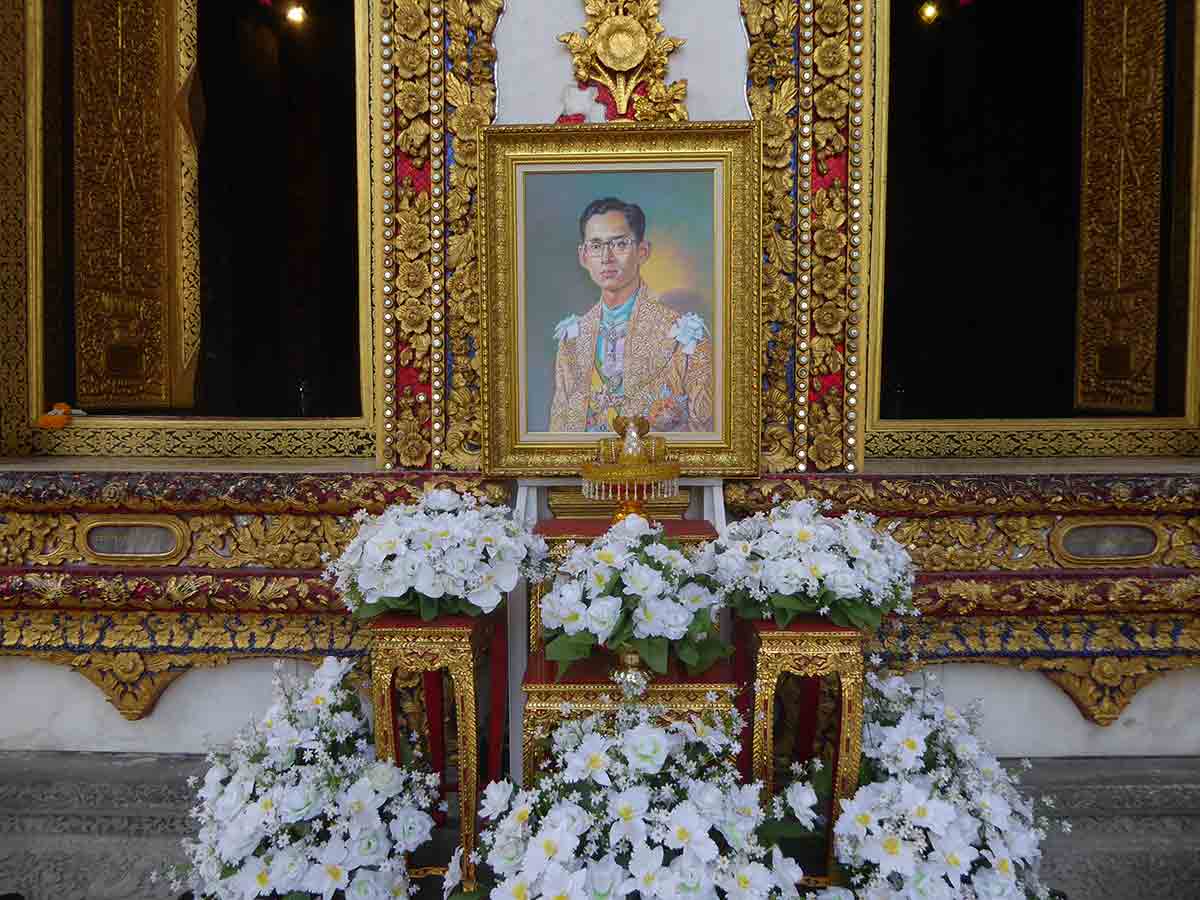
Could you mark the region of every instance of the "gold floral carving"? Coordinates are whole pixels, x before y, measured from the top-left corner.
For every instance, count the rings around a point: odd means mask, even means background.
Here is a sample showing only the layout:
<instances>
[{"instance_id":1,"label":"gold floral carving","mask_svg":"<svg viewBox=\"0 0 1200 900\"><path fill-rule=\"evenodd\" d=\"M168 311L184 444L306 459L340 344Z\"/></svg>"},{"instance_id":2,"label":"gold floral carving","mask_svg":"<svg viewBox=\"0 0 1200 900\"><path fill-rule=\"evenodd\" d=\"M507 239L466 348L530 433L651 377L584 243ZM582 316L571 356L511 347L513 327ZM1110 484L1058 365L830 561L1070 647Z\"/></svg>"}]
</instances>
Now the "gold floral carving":
<instances>
[{"instance_id":1,"label":"gold floral carving","mask_svg":"<svg viewBox=\"0 0 1200 900\"><path fill-rule=\"evenodd\" d=\"M0 610L0 656L18 656L69 666L94 683L126 719L136 720L148 714L165 688L191 668L222 665L235 660L265 657L314 659L327 654L357 656L366 654L365 632L358 632L349 617L343 614L288 617L259 613L194 613L143 611L104 612L61 608Z\"/></svg>"},{"instance_id":2,"label":"gold floral carving","mask_svg":"<svg viewBox=\"0 0 1200 900\"><path fill-rule=\"evenodd\" d=\"M914 622L889 621L867 648L868 653L880 653L891 664L910 670L933 664L966 662L991 664L1041 672L1065 690L1088 720L1103 726L1113 723L1138 690L1165 672L1200 666L1200 622L1192 612L1178 614L1136 615L1004 617L989 616L961 619L925 617Z\"/></svg>"},{"instance_id":3,"label":"gold floral carving","mask_svg":"<svg viewBox=\"0 0 1200 900\"><path fill-rule=\"evenodd\" d=\"M172 564L219 569L305 569L318 571L323 567L322 554L337 556L349 543L357 527L350 517L333 515L250 515L204 514L174 519L190 540L184 544L185 550ZM104 561L82 547L83 531L90 523L80 516L17 513L0 513L0 565L52 566L75 563L100 563ZM142 521L146 516L105 517L105 522ZM123 565L138 566L137 559L124 559ZM150 558L148 562L161 566L161 559Z\"/></svg>"},{"instance_id":4,"label":"gold floral carving","mask_svg":"<svg viewBox=\"0 0 1200 900\"><path fill-rule=\"evenodd\" d=\"M973 580L965 578L931 581L918 586L914 593L914 601L921 612L939 616L969 616L988 613L1024 616L1036 621L1040 616L1076 612L1101 613L1121 613L1172 610L1200 611L1200 576L1193 575L1188 577L1152 579L1138 576L1107 578L1018 578Z\"/></svg>"},{"instance_id":5,"label":"gold floral carving","mask_svg":"<svg viewBox=\"0 0 1200 900\"><path fill-rule=\"evenodd\" d=\"M616 711L624 702L618 689L611 684L533 683L524 683L525 705L522 719L523 773L525 786L532 784L546 756L549 737L556 726L568 718L576 718L594 713ZM731 712L734 708L734 699L739 686L732 683L693 683L664 684L651 681L642 702L661 710L668 721L678 720L695 713L717 710Z\"/></svg>"},{"instance_id":6,"label":"gold floral carving","mask_svg":"<svg viewBox=\"0 0 1200 900\"><path fill-rule=\"evenodd\" d=\"M133 650L114 653L93 652L76 655L66 654L53 661L64 662L99 688L114 707L128 720L135 721L149 714L162 693L171 683L191 669L203 666L208 667L227 664L231 658L217 654L190 654L185 656L161 653L142 654Z\"/></svg>"},{"instance_id":7,"label":"gold floral carving","mask_svg":"<svg viewBox=\"0 0 1200 900\"><path fill-rule=\"evenodd\" d=\"M5 377L0 380L0 455L19 455L30 451L30 430L22 425L27 413L31 382L28 368L19 362L25 359L30 337L26 290L31 274L31 248L28 241L31 212L28 204L30 179L38 176L28 171L29 147L24 123L29 112L25 90L34 73L26 62L39 59L40 42L30 47L26 24L27 4L13 1L0 5L0 116L7 125L0 129L0 358L10 362L5 366Z\"/></svg>"},{"instance_id":8,"label":"gold floral carving","mask_svg":"<svg viewBox=\"0 0 1200 900\"><path fill-rule=\"evenodd\" d=\"M1095 513L1116 513L1138 515L1177 513L1193 518L1200 498L1200 478L1196 474L1164 475L1081 474L1041 475L1011 474L998 475L807 478L765 478L747 481L725 481L725 502L732 515L741 516L765 511L782 502L807 499L829 504L836 510L858 508L888 517L940 515L970 516L1006 514L1025 515Z\"/></svg>"},{"instance_id":9,"label":"gold floral carving","mask_svg":"<svg viewBox=\"0 0 1200 900\"><path fill-rule=\"evenodd\" d=\"M477 715L474 673L489 626L485 623L474 623L464 627L389 627L380 623L370 629L371 684L375 718L376 746L380 757L396 759L395 735L393 726L395 693L393 687L396 676L446 669L451 679L458 731L458 792L460 807L460 842L463 852L464 881L470 885L474 880L474 863L470 861L475 847L478 762Z\"/></svg>"},{"instance_id":10,"label":"gold floral carving","mask_svg":"<svg viewBox=\"0 0 1200 900\"><path fill-rule=\"evenodd\" d=\"M799 80L795 35L799 18L799 5L793 0L742 0L742 12L750 38L748 100L754 117L763 121L763 250L761 332L763 381L762 468L768 472L785 472L805 468L806 391L789 385L789 368L801 329L808 329L806 312L798 307L800 230L797 226L797 181L793 161L798 148ZM812 201L806 189L801 192L804 205Z\"/></svg>"},{"instance_id":11,"label":"gold floral carving","mask_svg":"<svg viewBox=\"0 0 1200 900\"><path fill-rule=\"evenodd\" d=\"M582 34L575 32L562 33L558 39L567 46L573 61L575 80L581 83L593 82L607 87L612 94L618 116L626 116L635 88L645 83L647 95L634 99L634 117L643 121L661 120L680 121L687 119L686 100L687 80L665 84L668 56L686 43L683 39L664 36L665 29L658 19L660 8L658 0L584 0L585 21Z\"/></svg>"},{"instance_id":12,"label":"gold floral carving","mask_svg":"<svg viewBox=\"0 0 1200 900\"><path fill-rule=\"evenodd\" d=\"M1131 658L1103 657L1092 660L1056 660L1056 665L1042 664L1035 667L1068 694L1085 717L1099 725L1106 726L1113 724L1132 700L1136 692L1167 672L1195 667L1198 661L1193 657L1182 656L1161 658L1135 657Z\"/></svg>"},{"instance_id":13,"label":"gold floral carving","mask_svg":"<svg viewBox=\"0 0 1200 900\"><path fill-rule=\"evenodd\" d=\"M926 423L906 423L908 430L871 430L867 435L866 452L870 457L928 458L1144 457L1200 456L1200 428L1185 426L1178 419L1180 427L1166 427L1153 423L1154 427L1131 428L1105 422L1064 428L1012 427L1007 425L984 429L971 429L968 422L953 426L953 430L946 430L942 422L937 428L926 427ZM1155 420L1159 423L1172 420Z\"/></svg>"},{"instance_id":14,"label":"gold floral carving","mask_svg":"<svg viewBox=\"0 0 1200 900\"><path fill-rule=\"evenodd\" d=\"M479 279L475 238L477 218L478 152L480 130L494 119L496 53L492 38L502 0L460 0L447 4L446 13L450 42L446 55L451 69L446 78L447 109L454 109L447 121L448 136L454 141L454 156L445 203L445 296L446 340L456 362L447 385L435 378L433 422L444 420L444 443L437 429L433 431L435 467L479 471L482 444L480 355L481 339Z\"/></svg>"},{"instance_id":15,"label":"gold floral carving","mask_svg":"<svg viewBox=\"0 0 1200 900\"><path fill-rule=\"evenodd\" d=\"M1080 248L1077 311L1075 402L1076 409L1151 413L1154 409L1158 347L1161 239L1166 61L1166 0L1139 4L1136 14L1125 0L1091 0L1084 4L1084 46L1083 141L1080 204Z\"/></svg>"}]
</instances>

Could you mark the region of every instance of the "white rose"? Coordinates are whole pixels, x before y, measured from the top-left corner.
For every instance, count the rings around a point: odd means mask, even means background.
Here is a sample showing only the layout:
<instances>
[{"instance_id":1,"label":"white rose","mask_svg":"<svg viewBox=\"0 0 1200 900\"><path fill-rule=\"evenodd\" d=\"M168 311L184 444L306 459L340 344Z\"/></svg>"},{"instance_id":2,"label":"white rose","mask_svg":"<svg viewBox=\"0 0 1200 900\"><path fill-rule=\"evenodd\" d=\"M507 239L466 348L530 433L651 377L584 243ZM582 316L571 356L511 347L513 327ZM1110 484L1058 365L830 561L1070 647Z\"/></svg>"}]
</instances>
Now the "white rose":
<instances>
[{"instance_id":1,"label":"white rose","mask_svg":"<svg viewBox=\"0 0 1200 900\"><path fill-rule=\"evenodd\" d=\"M381 761L373 764L366 770L366 778L373 789L384 797L390 797L399 792L404 787L404 776L400 769L390 762L386 761Z\"/></svg>"},{"instance_id":2,"label":"white rose","mask_svg":"<svg viewBox=\"0 0 1200 900\"><path fill-rule=\"evenodd\" d=\"M479 812L480 816L486 819L495 819L507 811L514 787L510 781L502 781L500 782L491 782L485 789Z\"/></svg>"},{"instance_id":3,"label":"white rose","mask_svg":"<svg viewBox=\"0 0 1200 900\"><path fill-rule=\"evenodd\" d=\"M449 511L459 509L464 503L457 493L448 489L435 489L425 494L424 503L429 508L441 511Z\"/></svg>"},{"instance_id":4,"label":"white rose","mask_svg":"<svg viewBox=\"0 0 1200 900\"><path fill-rule=\"evenodd\" d=\"M514 874L519 870L526 851L526 842L515 833L501 832L497 836L487 857L487 864L498 874L506 877Z\"/></svg>"},{"instance_id":5,"label":"white rose","mask_svg":"<svg viewBox=\"0 0 1200 900\"><path fill-rule=\"evenodd\" d=\"M213 811L216 818L220 821L227 821L233 818L247 803L253 790L254 782L253 777L238 773L224 789L214 805Z\"/></svg>"},{"instance_id":6,"label":"white rose","mask_svg":"<svg viewBox=\"0 0 1200 900\"><path fill-rule=\"evenodd\" d=\"M429 839L434 824L433 820L426 812L413 808L404 808L397 812L395 817L390 826L391 833L397 844L406 852L414 851Z\"/></svg>"},{"instance_id":7,"label":"white rose","mask_svg":"<svg viewBox=\"0 0 1200 900\"><path fill-rule=\"evenodd\" d=\"M354 879L345 890L345 897L349 900L387 900L391 895L389 888L392 876L386 873L371 870L361 869L355 873Z\"/></svg>"},{"instance_id":8,"label":"white rose","mask_svg":"<svg viewBox=\"0 0 1200 900\"><path fill-rule=\"evenodd\" d=\"M260 817L252 810L247 810L230 821L222 830L217 846L218 853L223 860L230 863L238 863L255 850L265 835L265 830L262 826Z\"/></svg>"},{"instance_id":9,"label":"white rose","mask_svg":"<svg viewBox=\"0 0 1200 900\"><path fill-rule=\"evenodd\" d=\"M621 599L607 596L594 599L587 611L587 629L596 635L598 643L603 644L609 637L620 620L623 606Z\"/></svg>"},{"instance_id":10,"label":"white rose","mask_svg":"<svg viewBox=\"0 0 1200 900\"><path fill-rule=\"evenodd\" d=\"M280 818L285 823L292 823L313 818L321 811L327 799L327 794L317 782L312 780L302 781L285 789L282 794L280 802Z\"/></svg>"},{"instance_id":11,"label":"white rose","mask_svg":"<svg viewBox=\"0 0 1200 900\"><path fill-rule=\"evenodd\" d=\"M348 854L346 866L353 869L363 866L376 866L386 860L391 850L391 845L386 831L382 828L364 829L356 835L352 836L348 844Z\"/></svg>"},{"instance_id":12,"label":"white rose","mask_svg":"<svg viewBox=\"0 0 1200 900\"><path fill-rule=\"evenodd\" d=\"M726 801L725 795L718 786L710 782L695 781L689 786L688 797L704 817L713 820L717 819L722 815Z\"/></svg>"},{"instance_id":13,"label":"white rose","mask_svg":"<svg viewBox=\"0 0 1200 900\"><path fill-rule=\"evenodd\" d=\"M622 746L631 770L654 774L660 771L668 753L669 741L666 731L645 724L637 726L626 733L622 741Z\"/></svg>"}]
</instances>

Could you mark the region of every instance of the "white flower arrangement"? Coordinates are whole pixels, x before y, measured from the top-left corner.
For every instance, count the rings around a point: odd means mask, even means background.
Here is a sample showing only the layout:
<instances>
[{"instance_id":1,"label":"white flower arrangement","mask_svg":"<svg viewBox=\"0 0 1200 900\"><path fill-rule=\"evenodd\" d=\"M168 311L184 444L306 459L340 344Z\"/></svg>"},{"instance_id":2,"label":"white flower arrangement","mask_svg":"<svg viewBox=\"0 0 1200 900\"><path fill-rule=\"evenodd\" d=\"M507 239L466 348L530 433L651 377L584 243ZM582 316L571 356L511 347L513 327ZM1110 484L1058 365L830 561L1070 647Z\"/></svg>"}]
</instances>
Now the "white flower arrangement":
<instances>
[{"instance_id":1,"label":"white flower arrangement","mask_svg":"<svg viewBox=\"0 0 1200 900\"><path fill-rule=\"evenodd\" d=\"M920 898L924 900L1016 900L1053 897L1036 875L1048 821L1035 815L1033 804L1021 795L1014 779L982 745L978 736L979 708L961 711L945 704L932 676L918 688L897 677L882 679L870 673L864 748L865 783L850 800L844 800L834 831L836 855L855 890L833 889L816 894L819 900L842 900L846 898Z\"/></svg>"},{"instance_id":2,"label":"white flower arrangement","mask_svg":"<svg viewBox=\"0 0 1200 900\"><path fill-rule=\"evenodd\" d=\"M186 869L169 873L176 894L186 886L200 899L231 900L268 896L299 900L315 897L373 900L411 895L404 855L429 839L434 822L429 813L437 798L439 777L413 763L401 767L375 758L370 727L355 693L341 684L353 662L327 658L306 684L282 677L277 666L273 704L260 722L239 734L228 752L211 754L192 814L198 825L197 839L183 841L189 864Z\"/></svg>"},{"instance_id":3,"label":"white flower arrangement","mask_svg":"<svg viewBox=\"0 0 1200 900\"><path fill-rule=\"evenodd\" d=\"M618 900L635 893L645 900L783 900L797 897L802 869L776 847L764 844L762 834L770 823L760 801L760 784L742 784L734 764L742 722L735 713L721 720L711 713L668 725L659 709L625 704L619 710L561 724L553 733L551 757L535 787L520 791L508 782L493 782L486 788L479 815L491 823L480 833L481 859L492 875L481 873L481 887L490 889L490 900ZM452 871L445 883L446 898L458 887L458 875Z\"/></svg>"},{"instance_id":4,"label":"white flower arrangement","mask_svg":"<svg viewBox=\"0 0 1200 900\"><path fill-rule=\"evenodd\" d=\"M837 624L874 632L886 612L915 612L910 605L915 572L908 551L889 535L876 529L874 516L850 511L839 517L825 516L816 501L804 500L782 504L766 515L761 513L728 525L716 540L705 547L696 565L717 580L728 592L728 603L740 617L750 619L773 619L784 628L799 614L815 614L826 617Z\"/></svg>"},{"instance_id":5,"label":"white flower arrangement","mask_svg":"<svg viewBox=\"0 0 1200 900\"><path fill-rule=\"evenodd\" d=\"M386 611L418 613L427 621L443 614L477 615L494 611L522 577L543 578L547 548L544 540L510 518L508 508L479 503L473 496L443 489L428 492L417 505L393 505L374 518L361 511L356 515L360 528L348 547L326 572L350 609L358 618L370 618Z\"/></svg>"},{"instance_id":6,"label":"white flower arrangement","mask_svg":"<svg viewBox=\"0 0 1200 900\"><path fill-rule=\"evenodd\" d=\"M665 674L671 650L693 674L705 670L730 651L717 632L717 616L723 604L722 590L713 579L697 572L691 561L674 544L664 541L662 525L651 526L642 516L630 515L589 546L576 548L560 566L554 587L540 601L541 620L547 636L546 655L565 669L574 661L588 657L595 646L635 650L652 670Z\"/></svg>"}]
</instances>

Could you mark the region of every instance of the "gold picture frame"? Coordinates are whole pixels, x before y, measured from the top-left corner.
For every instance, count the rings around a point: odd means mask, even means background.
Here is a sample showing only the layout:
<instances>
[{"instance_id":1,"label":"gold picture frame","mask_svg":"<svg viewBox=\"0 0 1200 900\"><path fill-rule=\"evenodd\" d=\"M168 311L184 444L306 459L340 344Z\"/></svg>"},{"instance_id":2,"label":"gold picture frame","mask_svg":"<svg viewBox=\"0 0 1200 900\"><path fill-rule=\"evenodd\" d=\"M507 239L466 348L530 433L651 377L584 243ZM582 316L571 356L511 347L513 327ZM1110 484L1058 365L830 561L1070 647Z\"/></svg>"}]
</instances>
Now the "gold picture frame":
<instances>
[{"instance_id":1,"label":"gold picture frame","mask_svg":"<svg viewBox=\"0 0 1200 900\"><path fill-rule=\"evenodd\" d=\"M672 424L663 430L686 475L755 475L759 470L761 415L760 287L761 283L761 123L750 121L560 126L500 126L484 129L479 152L479 257L482 298L481 343L476 352L482 385L482 466L485 474L507 476L573 474L592 457L604 422L597 397L606 397L608 407ZM585 346L598 346L606 275L589 268L580 223L593 202L615 197L627 211L615 219L639 233L631 246L619 252L641 258L638 286L624 306L628 326L616 338L636 351L627 360L622 348L618 382L596 381ZM678 336L685 319L692 322L691 341ZM600 258L617 260L616 250L601 247ZM656 332L642 331L653 309Z\"/></svg>"}]
</instances>

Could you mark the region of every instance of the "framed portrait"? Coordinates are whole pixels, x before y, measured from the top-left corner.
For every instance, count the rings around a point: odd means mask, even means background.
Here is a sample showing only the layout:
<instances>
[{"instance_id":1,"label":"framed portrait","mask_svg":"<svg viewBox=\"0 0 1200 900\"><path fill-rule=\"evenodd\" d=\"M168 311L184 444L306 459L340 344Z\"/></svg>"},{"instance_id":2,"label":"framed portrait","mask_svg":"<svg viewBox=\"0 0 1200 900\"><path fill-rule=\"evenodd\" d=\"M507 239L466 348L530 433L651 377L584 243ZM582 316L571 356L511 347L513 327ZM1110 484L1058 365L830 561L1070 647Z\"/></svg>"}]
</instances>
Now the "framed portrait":
<instances>
[{"instance_id":1,"label":"framed portrait","mask_svg":"<svg viewBox=\"0 0 1200 900\"><path fill-rule=\"evenodd\" d=\"M574 474L595 455L597 440L611 435L614 417L646 416L654 433L665 436L685 475L749 475L758 473L760 426L761 135L758 122L686 123L487 127L480 145L480 218L478 235L482 300L483 466L487 474L519 476Z\"/></svg>"}]
</instances>

